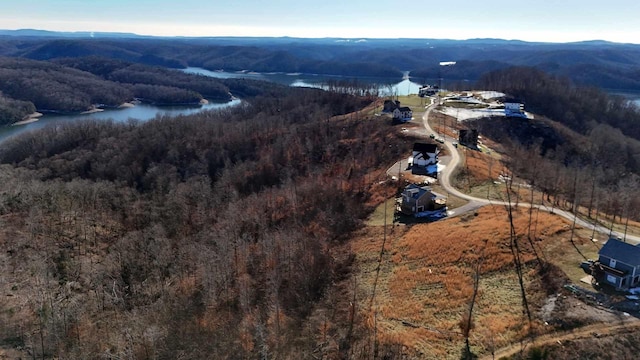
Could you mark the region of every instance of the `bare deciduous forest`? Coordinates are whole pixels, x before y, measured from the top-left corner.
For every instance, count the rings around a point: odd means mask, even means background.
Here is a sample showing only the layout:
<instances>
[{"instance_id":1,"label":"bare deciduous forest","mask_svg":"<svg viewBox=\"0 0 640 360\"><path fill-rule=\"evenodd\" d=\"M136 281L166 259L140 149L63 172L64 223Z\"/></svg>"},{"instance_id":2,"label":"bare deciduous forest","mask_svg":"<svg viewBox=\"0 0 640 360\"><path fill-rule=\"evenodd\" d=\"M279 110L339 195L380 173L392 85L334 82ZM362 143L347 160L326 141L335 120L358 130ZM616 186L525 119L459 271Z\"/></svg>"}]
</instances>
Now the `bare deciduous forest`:
<instances>
[{"instance_id":1,"label":"bare deciduous forest","mask_svg":"<svg viewBox=\"0 0 640 360\"><path fill-rule=\"evenodd\" d=\"M44 62L0 58L5 95L0 94L0 108L11 120L48 105L76 111L96 102L116 104L133 96L159 102L187 102L207 96L239 96L244 100L238 107L174 118L160 117L148 122L85 121L67 125L59 124L5 141L0 148L0 279L0 347L9 357L82 359L93 358L159 359L194 358L236 359L367 358L374 356L390 359L404 356L403 342L393 336L377 338L378 317L364 318L356 280L351 268L356 258L348 241L377 204L398 190L379 181L389 165L407 154L414 139L402 138L387 118L373 116L370 105L378 99L375 87L336 81L327 85L328 90L292 88L246 80L216 80L115 60L80 58ZM592 219L602 212L610 223L637 218L640 147L637 131L638 111L625 102L528 68L517 68L485 75L480 85L522 97L532 109L567 126L571 131L545 119L518 124L511 120L481 119L473 124L484 136L500 143L508 155L502 163L511 173L530 182L552 206L576 209ZM472 356L473 305L480 288L480 275L497 269L494 258L473 259L472 303L459 327L467 340L465 355ZM416 253L444 246L458 259L454 246L434 240L438 245L416 246ZM465 293L455 301L466 305L465 284L452 282L449 293ZM514 267L530 266L535 258L525 251ZM511 245L514 258L520 256L515 231L511 222ZM448 267L459 272L459 265L452 259ZM393 276L415 276L409 269ZM526 299L521 271L519 288Z\"/></svg>"},{"instance_id":2,"label":"bare deciduous forest","mask_svg":"<svg viewBox=\"0 0 640 360\"><path fill-rule=\"evenodd\" d=\"M547 200L553 199L554 205L570 209L574 206L592 220L599 209L610 217L608 221L626 218L638 220L640 205L639 175L640 171L640 110L623 97L610 95L596 88L577 86L567 79L555 77L533 68L516 67L486 74L476 86L505 92L521 99L529 110L542 115L533 120L522 122L496 118L486 118L473 121L469 126L478 128L484 135L501 144L510 156L506 164L517 176L524 178L543 192Z\"/></svg>"},{"instance_id":3,"label":"bare deciduous forest","mask_svg":"<svg viewBox=\"0 0 640 360\"><path fill-rule=\"evenodd\" d=\"M369 172L393 161L409 149L390 130L390 124L357 112L372 100L310 89L272 89L234 109L175 118L160 118L144 123L83 122L66 126L51 127L7 141L0 150L0 210L2 253L0 257L3 300L0 304L0 345L18 357L79 359L96 358L291 358L308 358L327 335L340 343L339 354L349 350L353 326L345 309L333 309L322 322L311 314L329 285L343 277L354 257L336 252L348 233L359 227L364 216L369 213L368 190L375 179ZM256 85L241 81L247 91ZM318 329L336 322L322 334Z\"/></svg>"},{"instance_id":4,"label":"bare deciduous forest","mask_svg":"<svg viewBox=\"0 0 640 360\"><path fill-rule=\"evenodd\" d=\"M135 99L149 103L162 104L197 104L205 97L212 100L230 100L229 88L220 81L209 77L187 74L176 70L137 64L116 60L93 57L74 59L60 59L56 62L0 57L0 116L0 125L9 124L20 120L37 110L44 112L79 112L91 109L93 106L114 107Z\"/></svg>"}]
</instances>

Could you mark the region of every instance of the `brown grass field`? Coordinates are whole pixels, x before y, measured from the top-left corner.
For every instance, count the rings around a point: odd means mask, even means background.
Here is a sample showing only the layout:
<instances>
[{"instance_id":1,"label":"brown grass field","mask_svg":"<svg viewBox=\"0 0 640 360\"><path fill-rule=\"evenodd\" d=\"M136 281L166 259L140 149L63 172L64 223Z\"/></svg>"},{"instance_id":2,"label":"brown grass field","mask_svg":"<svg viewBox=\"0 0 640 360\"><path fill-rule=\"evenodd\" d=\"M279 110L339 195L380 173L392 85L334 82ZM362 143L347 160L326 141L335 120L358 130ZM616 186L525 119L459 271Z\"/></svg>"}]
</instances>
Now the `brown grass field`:
<instances>
[{"instance_id":1,"label":"brown grass field","mask_svg":"<svg viewBox=\"0 0 640 360\"><path fill-rule=\"evenodd\" d=\"M498 180L500 174L509 174L509 170L503 166L500 160L503 155L495 152L490 153L460 148L464 160L462 162L456 176L453 180L455 186L470 195L481 198L487 198L493 200L506 201L506 185ZM526 181L515 177L512 187L512 201L516 201L539 204L543 202L543 195L539 190L533 189L533 199L531 192L531 188L526 185ZM627 230L627 234L640 235L640 222L629 220ZM617 219L613 226L613 231L619 234L624 234L626 218ZM601 226L611 227L611 216L600 212L597 218ZM580 207L578 211L581 218L587 220L587 207ZM499 147L486 138L484 142L495 148ZM544 203L551 207L551 202L545 200ZM591 217L596 217L594 212Z\"/></svg>"},{"instance_id":2,"label":"brown grass field","mask_svg":"<svg viewBox=\"0 0 640 360\"><path fill-rule=\"evenodd\" d=\"M357 281L361 300L358 306L370 327L376 327L380 343L401 343L408 348L408 358L425 358L452 359L459 358L464 341L459 324L468 308L472 293L474 265L481 261L479 296L474 312L474 329L470 332L473 351L480 354L489 352L492 347L498 348L521 338L529 326L523 314L520 290L513 266L513 259L509 244L509 228L505 208L496 206L481 208L478 213L427 224L417 224L409 227L387 226L386 244L376 285L377 266L384 234L382 226L371 226L362 230L352 244L352 250L357 256ZM567 258L572 248L567 242L570 224L561 218L540 212L533 246L539 254L543 254L552 262ZM535 257L528 241L522 236L520 242L523 252L523 258L528 264L526 287L532 310L547 297L535 270ZM518 234L527 234L528 213L524 209L515 213L514 224ZM578 268L578 262L563 265ZM585 244L591 241L582 239L578 241ZM377 291L373 297L374 283Z\"/></svg>"},{"instance_id":3,"label":"brown grass field","mask_svg":"<svg viewBox=\"0 0 640 360\"><path fill-rule=\"evenodd\" d=\"M492 351L524 339L528 333L542 334L554 331L554 326L544 326L541 309L551 294L556 293L562 284L569 282L590 288L579 280L586 275L579 266L582 260L595 258L606 236L598 234L593 242L591 230L577 228L571 241L571 222L555 215L536 210L531 213L535 225L529 230L529 209L514 210L514 224L525 263L525 287L534 321L529 325L523 310L521 294L510 245L508 217L504 206L487 206L471 214L431 223L402 226L391 223L392 200L387 205L387 226L384 232L384 204L378 207L367 224L350 244L356 257L354 274L358 297L357 306L366 326L380 344L401 344L405 359L460 359L464 343L461 324L467 313L473 292L474 271L480 263L480 283L470 336L472 351L478 355L490 355ZM458 188L474 196L506 201L506 185L496 181L501 173L508 173L500 161L499 145L483 138L483 143L494 150L490 152L459 148L465 160L456 179ZM604 310L592 308L574 299L565 297L564 305L555 311L554 317L584 324L603 321L608 313ZM521 179L513 179L512 201L531 202L531 190ZM544 277L538 271L536 255L556 267ZM430 121L434 130L451 119L436 114ZM534 189L532 202L541 203L542 194ZM453 129L446 128L447 135L455 135ZM636 233L637 229L630 229L628 233ZM383 238L385 246L381 257ZM640 225L630 221L631 226Z\"/></svg>"}]
</instances>

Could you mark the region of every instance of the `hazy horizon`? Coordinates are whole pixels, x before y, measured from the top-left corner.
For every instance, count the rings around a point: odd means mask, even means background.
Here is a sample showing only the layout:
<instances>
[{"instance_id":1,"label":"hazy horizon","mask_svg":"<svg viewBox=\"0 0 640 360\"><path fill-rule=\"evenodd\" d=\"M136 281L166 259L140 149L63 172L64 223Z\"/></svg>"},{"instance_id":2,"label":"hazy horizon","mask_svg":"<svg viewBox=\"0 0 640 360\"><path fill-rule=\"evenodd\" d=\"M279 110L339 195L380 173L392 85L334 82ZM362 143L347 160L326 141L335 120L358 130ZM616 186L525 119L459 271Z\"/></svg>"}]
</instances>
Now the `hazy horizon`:
<instances>
[{"instance_id":1,"label":"hazy horizon","mask_svg":"<svg viewBox=\"0 0 640 360\"><path fill-rule=\"evenodd\" d=\"M29 29L70 32L116 32L155 36L196 37L286 37L313 38L385 38L443 39L460 40L482 38L558 43L600 40L622 43L640 43L640 23L636 18L640 11L640 2L625 0L612 7L593 0L578 1L569 0L553 5L537 3L515 4L511 1L492 0L481 3L463 0L454 3L425 5L403 0L391 4L378 0L345 2L337 0L326 0L321 3L307 1L275 0L267 5L256 0L242 0L220 4L188 0L178 2L142 0L134 2L119 0L98 3L75 0L28 0L0 6L0 22L6 30Z\"/></svg>"},{"instance_id":2,"label":"hazy horizon","mask_svg":"<svg viewBox=\"0 0 640 360\"><path fill-rule=\"evenodd\" d=\"M106 34L129 35L142 37L173 38L253 38L276 39L288 38L295 39L336 39L356 42L359 40L423 40L456 41L488 40L509 41L516 41L528 43L538 43L561 44L588 42L607 42L621 44L629 44L640 45L640 41L636 43L626 42L620 42L602 39L590 39L571 41L544 41L526 40L513 38L485 37L459 38L461 39L448 38L400 37L368 37L320 36L294 36L284 35L280 36L256 35L164 35L142 34L133 32L121 31L103 31L81 30L66 31L64 30L53 30L41 28L18 28L12 29L4 28L0 28L0 31L26 31L45 32L65 34L89 34L90 38L94 34Z\"/></svg>"}]
</instances>

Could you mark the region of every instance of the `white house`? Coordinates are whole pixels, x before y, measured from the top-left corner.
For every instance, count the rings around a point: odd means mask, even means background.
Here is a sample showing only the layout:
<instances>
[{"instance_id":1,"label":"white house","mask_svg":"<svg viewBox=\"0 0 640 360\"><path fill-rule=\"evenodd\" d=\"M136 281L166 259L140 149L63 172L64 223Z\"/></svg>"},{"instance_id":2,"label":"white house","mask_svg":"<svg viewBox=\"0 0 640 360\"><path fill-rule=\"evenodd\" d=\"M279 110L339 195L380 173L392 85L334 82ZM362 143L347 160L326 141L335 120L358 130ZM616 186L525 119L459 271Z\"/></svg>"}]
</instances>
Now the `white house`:
<instances>
[{"instance_id":1,"label":"white house","mask_svg":"<svg viewBox=\"0 0 640 360\"><path fill-rule=\"evenodd\" d=\"M437 146L434 144L418 143L414 143L412 155L409 162L413 166L426 167L430 165L434 165L437 164L439 151Z\"/></svg>"},{"instance_id":2,"label":"white house","mask_svg":"<svg viewBox=\"0 0 640 360\"><path fill-rule=\"evenodd\" d=\"M504 104L505 112L505 116L510 117L526 117L526 115L524 111L524 106L522 103L516 102L505 102Z\"/></svg>"},{"instance_id":3,"label":"white house","mask_svg":"<svg viewBox=\"0 0 640 360\"><path fill-rule=\"evenodd\" d=\"M412 110L408 107L399 107L395 109L394 109L392 115L393 113L393 118L394 120L398 120L404 122L410 121L412 118Z\"/></svg>"}]
</instances>

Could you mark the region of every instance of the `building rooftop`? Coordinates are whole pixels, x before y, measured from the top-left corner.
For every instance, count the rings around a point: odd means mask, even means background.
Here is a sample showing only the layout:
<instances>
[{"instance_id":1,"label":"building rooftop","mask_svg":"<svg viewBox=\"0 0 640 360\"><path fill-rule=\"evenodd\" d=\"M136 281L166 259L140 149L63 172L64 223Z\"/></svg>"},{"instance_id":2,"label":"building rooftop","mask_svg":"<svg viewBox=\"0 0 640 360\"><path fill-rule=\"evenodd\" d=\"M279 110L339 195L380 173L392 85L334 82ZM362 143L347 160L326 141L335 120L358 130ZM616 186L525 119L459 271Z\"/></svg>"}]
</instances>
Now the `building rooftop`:
<instances>
[{"instance_id":1,"label":"building rooftop","mask_svg":"<svg viewBox=\"0 0 640 360\"><path fill-rule=\"evenodd\" d=\"M433 144L421 143L414 143L413 150L414 152L431 153L435 153L439 150L438 149L437 145Z\"/></svg>"},{"instance_id":2,"label":"building rooftop","mask_svg":"<svg viewBox=\"0 0 640 360\"><path fill-rule=\"evenodd\" d=\"M418 199L428 192L430 192L430 188L426 187L421 187L415 184L410 184L405 188L404 193L406 195L414 199Z\"/></svg>"},{"instance_id":3,"label":"building rooftop","mask_svg":"<svg viewBox=\"0 0 640 360\"><path fill-rule=\"evenodd\" d=\"M633 245L614 238L610 238L599 251L599 255L605 256L609 258L615 259L617 261L633 266L640 266L640 247L635 246Z\"/></svg>"}]
</instances>

